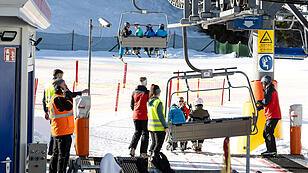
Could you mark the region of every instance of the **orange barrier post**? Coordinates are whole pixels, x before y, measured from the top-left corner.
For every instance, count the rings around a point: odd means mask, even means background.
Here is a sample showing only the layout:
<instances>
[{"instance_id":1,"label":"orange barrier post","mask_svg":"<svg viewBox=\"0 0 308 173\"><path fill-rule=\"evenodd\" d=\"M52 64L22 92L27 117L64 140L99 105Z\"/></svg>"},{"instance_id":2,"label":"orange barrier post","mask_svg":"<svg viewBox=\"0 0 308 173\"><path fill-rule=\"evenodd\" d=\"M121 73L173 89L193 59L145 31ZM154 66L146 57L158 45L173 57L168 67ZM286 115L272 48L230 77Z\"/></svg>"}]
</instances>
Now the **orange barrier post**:
<instances>
[{"instance_id":1,"label":"orange barrier post","mask_svg":"<svg viewBox=\"0 0 308 173\"><path fill-rule=\"evenodd\" d=\"M120 89L120 83L118 83L117 91L116 102L115 108L115 112L117 112L118 108L119 95Z\"/></svg>"},{"instance_id":2,"label":"orange barrier post","mask_svg":"<svg viewBox=\"0 0 308 173\"><path fill-rule=\"evenodd\" d=\"M223 156L224 166L223 164L222 171L220 172L224 173L228 173L232 172L231 165L231 160L230 145L230 141L229 137L226 137L223 144L224 155Z\"/></svg>"},{"instance_id":3,"label":"orange barrier post","mask_svg":"<svg viewBox=\"0 0 308 173\"><path fill-rule=\"evenodd\" d=\"M197 98L199 98L199 94L200 84L200 79L198 79L198 84L197 85L198 87Z\"/></svg>"},{"instance_id":4,"label":"orange barrier post","mask_svg":"<svg viewBox=\"0 0 308 173\"><path fill-rule=\"evenodd\" d=\"M34 100L34 106L36 103L36 96L38 85L38 78L35 78L34 83L35 81L35 87Z\"/></svg>"},{"instance_id":5,"label":"orange barrier post","mask_svg":"<svg viewBox=\"0 0 308 173\"><path fill-rule=\"evenodd\" d=\"M290 153L293 154L297 155L301 154L302 145L301 142L301 135L302 117L302 105L300 104L290 105L290 143Z\"/></svg>"},{"instance_id":6,"label":"orange barrier post","mask_svg":"<svg viewBox=\"0 0 308 173\"><path fill-rule=\"evenodd\" d=\"M73 85L73 92L75 92L75 88L76 82L74 80Z\"/></svg>"},{"instance_id":7,"label":"orange barrier post","mask_svg":"<svg viewBox=\"0 0 308 173\"><path fill-rule=\"evenodd\" d=\"M222 90L222 94L221 105L223 105L224 99L224 89ZM223 87L221 88L226 88L225 87L225 78L223 81Z\"/></svg>"},{"instance_id":8,"label":"orange barrier post","mask_svg":"<svg viewBox=\"0 0 308 173\"><path fill-rule=\"evenodd\" d=\"M169 108L171 103L171 99L172 85L172 80L170 80L170 82L169 86L170 84L169 89L169 95L168 98L169 96L168 100L169 98L168 102L168 106Z\"/></svg>"},{"instance_id":9,"label":"orange barrier post","mask_svg":"<svg viewBox=\"0 0 308 173\"><path fill-rule=\"evenodd\" d=\"M79 67L78 63L79 65L78 61L77 59L76 64L76 74L75 78L76 76L75 81L76 87L78 84L78 71Z\"/></svg>"},{"instance_id":10,"label":"orange barrier post","mask_svg":"<svg viewBox=\"0 0 308 173\"><path fill-rule=\"evenodd\" d=\"M179 92L179 78L177 78L177 92ZM179 69L178 71L178 77L179 75ZM177 93L177 96L179 96L179 93Z\"/></svg>"},{"instance_id":11,"label":"orange barrier post","mask_svg":"<svg viewBox=\"0 0 308 173\"><path fill-rule=\"evenodd\" d=\"M125 88L126 84L127 68L127 63L125 63L124 69L124 73L123 84L123 88Z\"/></svg>"},{"instance_id":12,"label":"orange barrier post","mask_svg":"<svg viewBox=\"0 0 308 173\"><path fill-rule=\"evenodd\" d=\"M88 156L89 154L89 118L77 118L75 121L75 145L76 155L79 156Z\"/></svg>"}]
</instances>

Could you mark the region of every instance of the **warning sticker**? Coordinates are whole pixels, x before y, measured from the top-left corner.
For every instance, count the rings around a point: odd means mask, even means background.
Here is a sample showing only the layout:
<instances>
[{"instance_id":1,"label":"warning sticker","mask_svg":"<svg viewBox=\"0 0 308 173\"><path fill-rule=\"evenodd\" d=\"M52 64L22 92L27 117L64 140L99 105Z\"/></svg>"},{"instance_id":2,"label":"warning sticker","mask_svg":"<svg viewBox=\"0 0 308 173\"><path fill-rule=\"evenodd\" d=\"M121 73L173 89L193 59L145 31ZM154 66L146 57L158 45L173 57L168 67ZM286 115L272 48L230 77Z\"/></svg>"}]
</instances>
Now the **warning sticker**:
<instances>
[{"instance_id":1,"label":"warning sticker","mask_svg":"<svg viewBox=\"0 0 308 173\"><path fill-rule=\"evenodd\" d=\"M16 48L6 48L8 47L4 48L4 61L7 62L15 62L16 58Z\"/></svg>"},{"instance_id":2,"label":"warning sticker","mask_svg":"<svg viewBox=\"0 0 308 173\"><path fill-rule=\"evenodd\" d=\"M261 72L273 72L273 54L259 54L258 57L258 71Z\"/></svg>"},{"instance_id":3,"label":"warning sticker","mask_svg":"<svg viewBox=\"0 0 308 173\"><path fill-rule=\"evenodd\" d=\"M272 30L258 30L258 53L274 53L274 31Z\"/></svg>"}]
</instances>

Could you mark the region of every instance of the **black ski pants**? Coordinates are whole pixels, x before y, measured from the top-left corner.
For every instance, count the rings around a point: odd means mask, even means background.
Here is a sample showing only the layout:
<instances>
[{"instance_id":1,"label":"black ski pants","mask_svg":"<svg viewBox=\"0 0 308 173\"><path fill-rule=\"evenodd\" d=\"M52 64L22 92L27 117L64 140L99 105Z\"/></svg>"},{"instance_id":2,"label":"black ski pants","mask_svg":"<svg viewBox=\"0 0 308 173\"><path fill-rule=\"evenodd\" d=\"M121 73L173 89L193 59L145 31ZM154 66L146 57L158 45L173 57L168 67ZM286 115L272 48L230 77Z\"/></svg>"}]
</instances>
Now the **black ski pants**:
<instances>
[{"instance_id":1,"label":"black ski pants","mask_svg":"<svg viewBox=\"0 0 308 173\"><path fill-rule=\"evenodd\" d=\"M159 153L163 145L166 133L165 131L150 131L152 142L151 146L150 147L150 152L154 153L154 155L160 154Z\"/></svg>"},{"instance_id":2,"label":"black ski pants","mask_svg":"<svg viewBox=\"0 0 308 173\"><path fill-rule=\"evenodd\" d=\"M135 130L135 132L132 138L132 140L130 144L129 148L133 148L136 149L141 136L141 140L140 153L147 153L147 151L149 140L149 133L147 128L148 122L148 120L134 120Z\"/></svg>"},{"instance_id":3,"label":"black ski pants","mask_svg":"<svg viewBox=\"0 0 308 173\"><path fill-rule=\"evenodd\" d=\"M53 144L54 142L53 137L51 134L50 138L48 150L48 155L52 155L53 149Z\"/></svg>"},{"instance_id":4,"label":"black ski pants","mask_svg":"<svg viewBox=\"0 0 308 173\"><path fill-rule=\"evenodd\" d=\"M269 152L277 152L275 140L274 133L275 128L279 120L280 119L270 119L268 120L267 120L264 128L263 137L264 137L268 153Z\"/></svg>"},{"instance_id":5,"label":"black ski pants","mask_svg":"<svg viewBox=\"0 0 308 173\"><path fill-rule=\"evenodd\" d=\"M57 136L53 137L54 142L53 147L53 151L52 156L50 160L50 164L49 171L51 173L66 173L66 168L68 164L70 154L70 150L72 141L71 135L65 135L61 136Z\"/></svg>"}]
</instances>

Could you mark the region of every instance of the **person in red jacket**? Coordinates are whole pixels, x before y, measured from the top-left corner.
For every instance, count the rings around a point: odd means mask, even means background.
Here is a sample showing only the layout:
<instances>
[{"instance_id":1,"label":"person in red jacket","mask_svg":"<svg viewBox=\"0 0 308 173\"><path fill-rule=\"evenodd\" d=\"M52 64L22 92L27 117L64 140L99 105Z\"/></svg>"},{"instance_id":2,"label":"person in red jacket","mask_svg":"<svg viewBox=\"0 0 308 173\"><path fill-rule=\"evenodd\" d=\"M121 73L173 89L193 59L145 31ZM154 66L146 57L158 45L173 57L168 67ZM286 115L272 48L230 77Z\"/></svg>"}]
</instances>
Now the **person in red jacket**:
<instances>
[{"instance_id":1,"label":"person in red jacket","mask_svg":"<svg viewBox=\"0 0 308 173\"><path fill-rule=\"evenodd\" d=\"M135 90L132 95L131 104L131 108L133 111L133 119L135 128L135 132L132 138L132 140L129 147L130 151L130 154L133 158L135 155L135 150L139 141L141 136L142 136L141 141L140 152L140 156L145 158L146 156L147 158L147 151L149 140L149 134L147 126L148 126L147 105L147 104L149 97L149 89L148 91L146 87L147 85L147 81L146 77L140 77L140 83Z\"/></svg>"},{"instance_id":2,"label":"person in red jacket","mask_svg":"<svg viewBox=\"0 0 308 173\"><path fill-rule=\"evenodd\" d=\"M187 120L190 112L190 110L188 109L184 100L184 97L179 97L178 100L178 106L182 111L186 120Z\"/></svg>"},{"instance_id":3,"label":"person in red jacket","mask_svg":"<svg viewBox=\"0 0 308 173\"><path fill-rule=\"evenodd\" d=\"M266 156L271 156L275 157L277 154L276 144L275 142L274 131L276 126L278 122L281 118L281 113L279 103L278 94L273 85L271 77L267 75L266 75L262 77L261 82L264 88L264 96L263 100L258 100L257 103L257 107L258 111L264 109L264 114L266 118L266 123L264 129L263 136L265 140L267 151L261 153L261 155Z\"/></svg>"}]
</instances>

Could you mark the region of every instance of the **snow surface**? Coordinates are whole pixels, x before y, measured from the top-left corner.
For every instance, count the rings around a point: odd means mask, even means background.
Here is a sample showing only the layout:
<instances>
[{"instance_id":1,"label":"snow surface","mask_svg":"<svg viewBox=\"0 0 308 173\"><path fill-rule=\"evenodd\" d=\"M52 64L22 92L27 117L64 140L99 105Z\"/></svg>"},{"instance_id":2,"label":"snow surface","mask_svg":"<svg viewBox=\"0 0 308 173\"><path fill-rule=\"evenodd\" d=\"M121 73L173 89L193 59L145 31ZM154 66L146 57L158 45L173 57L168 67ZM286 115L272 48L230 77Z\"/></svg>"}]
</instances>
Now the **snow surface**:
<instances>
[{"instance_id":1,"label":"snow surface","mask_svg":"<svg viewBox=\"0 0 308 173\"><path fill-rule=\"evenodd\" d=\"M128 147L134 131L132 116L132 112L129 107L131 94L134 88L138 83L138 77L143 76L148 77L148 84L158 84L162 89L161 100L165 100L165 93L166 83L169 78L173 76L172 72L190 70L184 61L182 49L168 49L168 59L124 57L124 59L128 64L127 84L125 89L121 88L120 92L119 111L115 114L114 109L117 83L123 81L123 71L124 67L122 62L112 57L112 53L108 52L93 52L91 92L92 94L92 105L90 121L90 156L103 156L109 152L116 156L128 156ZM295 104L303 104L302 149L303 155L308 159L308 139L304 136L308 129L308 116L306 115L308 111L308 87L308 59L300 61L290 60L275 60L275 78L278 82L278 87L284 132L284 139L277 140L278 154L289 154L289 119L288 114L290 105ZM60 51L48 51L44 50L37 52L36 67L36 76L39 80L39 84L37 94L35 113L35 140L48 143L50 132L49 122L45 120L41 102L44 84L48 83L52 76L52 69L59 68L64 71L64 78L71 89L75 76L75 61L79 60L79 80L78 91L87 87L87 51L64 52ZM162 151L167 154L173 168L178 169L189 169L193 170L202 169L220 169L222 159L221 155L222 151L223 139L207 139L203 145L203 151L209 155L196 154L190 152L173 154L165 150L165 144ZM207 54L200 52L190 50L191 63L202 69L228 67L236 67L248 74L249 77L252 81L253 69L253 60L250 58L234 58L234 54L223 55ZM231 92L231 96L236 96L229 101L225 92L224 106L212 105L206 106L210 113L212 118L241 116L243 102L248 101L248 93L244 90ZM263 172L269 172L276 171L272 164L260 159L251 159L252 172L259 170ZM232 167L242 173L245 169L245 158L232 158ZM231 137L231 153L235 155L237 139ZM258 154L266 149L264 144L251 153ZM234 82L239 84L243 82L242 78L232 78ZM199 94L206 100L210 95ZM220 97L219 93L212 93L216 97ZM191 86L196 88L196 82L194 81ZM185 89L183 81L181 84L181 89ZM173 90L177 88L175 82L173 84ZM73 145L70 153L74 154ZM201 81L201 87L206 85ZM139 148L137 148L137 156L139 153ZM218 80L219 85L222 80ZM220 99L216 100L220 104ZM218 153L215 155L210 153Z\"/></svg>"},{"instance_id":2,"label":"snow surface","mask_svg":"<svg viewBox=\"0 0 308 173\"><path fill-rule=\"evenodd\" d=\"M115 36L117 32L121 13L128 11L137 11L134 7L131 0L79 0L69 1L49 0L48 2L51 8L52 12L51 20L52 24L49 28L42 32L63 33L71 33L73 29L76 33L84 35L88 35L89 29L89 19L92 18L94 25L100 25L97 18L102 17L108 20L112 25L109 29L104 29L103 36ZM183 10L177 8L173 6L166 0L137 0L136 3L140 8L146 9L151 12L165 12L168 16L169 23L178 23L183 15ZM131 23L131 24L136 22L142 24L158 24L162 23L166 24L166 18L162 15L140 15L136 14L134 15L125 15L123 20ZM189 36L197 36L202 34L197 32L198 27L189 27L188 31ZM100 35L100 31L96 29L93 34L96 35ZM181 29L175 29L176 33L180 33Z\"/></svg>"}]
</instances>

